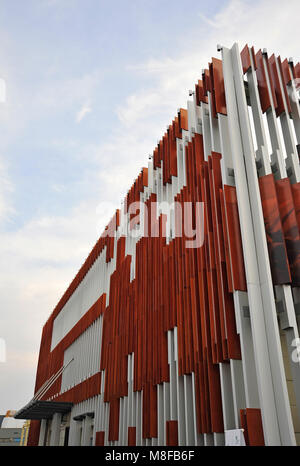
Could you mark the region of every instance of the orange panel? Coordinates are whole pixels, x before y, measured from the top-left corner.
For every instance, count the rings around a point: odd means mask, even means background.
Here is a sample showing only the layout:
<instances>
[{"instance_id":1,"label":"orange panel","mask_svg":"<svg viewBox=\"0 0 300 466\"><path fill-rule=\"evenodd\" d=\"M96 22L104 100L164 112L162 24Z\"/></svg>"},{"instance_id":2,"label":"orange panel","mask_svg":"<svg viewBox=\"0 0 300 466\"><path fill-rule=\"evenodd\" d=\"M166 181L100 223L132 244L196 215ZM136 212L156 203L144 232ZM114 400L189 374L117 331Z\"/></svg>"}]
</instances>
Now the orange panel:
<instances>
[{"instance_id":1,"label":"orange panel","mask_svg":"<svg viewBox=\"0 0 300 466\"><path fill-rule=\"evenodd\" d=\"M205 69L203 75L202 73L202 77L203 85L204 95L207 96L207 92L212 92L213 88L212 89L212 84L209 70Z\"/></svg>"},{"instance_id":2,"label":"orange panel","mask_svg":"<svg viewBox=\"0 0 300 466\"><path fill-rule=\"evenodd\" d=\"M269 83L274 107L276 109L278 105L277 101L277 97L275 91L275 83L273 82L272 75L270 67L270 63L267 54L266 56L266 65L269 78Z\"/></svg>"},{"instance_id":3,"label":"orange panel","mask_svg":"<svg viewBox=\"0 0 300 466\"><path fill-rule=\"evenodd\" d=\"M276 96L276 100L277 104L275 107L277 117L281 115L285 110L283 96L281 90L279 78L277 70L276 62L276 58L274 54L269 58L269 70L270 68L269 76L272 81L274 88Z\"/></svg>"},{"instance_id":4,"label":"orange panel","mask_svg":"<svg viewBox=\"0 0 300 466\"><path fill-rule=\"evenodd\" d=\"M203 82L202 80L198 80L198 85L197 83L195 87L196 89L196 99L197 105L200 105L201 102L206 103L208 103L208 99L206 95L205 97L204 85L203 87Z\"/></svg>"},{"instance_id":5,"label":"orange panel","mask_svg":"<svg viewBox=\"0 0 300 466\"><path fill-rule=\"evenodd\" d=\"M216 110L216 112L225 115L227 115L226 103L225 92L224 82L223 71L222 61L218 59L212 58L213 79L214 91Z\"/></svg>"},{"instance_id":6,"label":"orange panel","mask_svg":"<svg viewBox=\"0 0 300 466\"><path fill-rule=\"evenodd\" d=\"M256 71L258 67L257 68L257 63L255 51L254 47L252 47L251 50L253 60L255 69Z\"/></svg>"},{"instance_id":7,"label":"orange panel","mask_svg":"<svg viewBox=\"0 0 300 466\"><path fill-rule=\"evenodd\" d=\"M263 113L264 113L271 107L271 103L267 85L266 75L264 67L263 59L263 55L261 50L258 50L260 51L256 54L257 70L257 79L261 105Z\"/></svg>"},{"instance_id":8,"label":"orange panel","mask_svg":"<svg viewBox=\"0 0 300 466\"><path fill-rule=\"evenodd\" d=\"M299 80L300 79L300 63L296 63L298 64L294 67L294 74L295 78ZM299 88L299 81L297 83L297 88Z\"/></svg>"},{"instance_id":9,"label":"orange panel","mask_svg":"<svg viewBox=\"0 0 300 466\"><path fill-rule=\"evenodd\" d=\"M180 128L184 130L188 131L188 113L186 109L182 109L181 107L179 114L179 120Z\"/></svg>"},{"instance_id":10,"label":"orange panel","mask_svg":"<svg viewBox=\"0 0 300 466\"><path fill-rule=\"evenodd\" d=\"M245 291L247 290L246 283L242 244L238 209L236 191L235 187L224 185L224 198L227 223L228 242L230 250L230 256L232 273L233 285L235 290Z\"/></svg>"},{"instance_id":11,"label":"orange panel","mask_svg":"<svg viewBox=\"0 0 300 466\"><path fill-rule=\"evenodd\" d=\"M251 66L251 63L249 49L248 45L246 45L242 51L241 53L241 57L243 69L244 74L248 71Z\"/></svg>"},{"instance_id":12,"label":"orange panel","mask_svg":"<svg viewBox=\"0 0 300 466\"><path fill-rule=\"evenodd\" d=\"M228 234L227 225L225 206L224 194L222 189L221 188L219 192L220 194L221 211L222 217L222 221L223 233L224 241L225 259L226 265L227 279L228 289L231 294L234 290L233 286L233 282L231 269L230 250Z\"/></svg>"}]
</instances>

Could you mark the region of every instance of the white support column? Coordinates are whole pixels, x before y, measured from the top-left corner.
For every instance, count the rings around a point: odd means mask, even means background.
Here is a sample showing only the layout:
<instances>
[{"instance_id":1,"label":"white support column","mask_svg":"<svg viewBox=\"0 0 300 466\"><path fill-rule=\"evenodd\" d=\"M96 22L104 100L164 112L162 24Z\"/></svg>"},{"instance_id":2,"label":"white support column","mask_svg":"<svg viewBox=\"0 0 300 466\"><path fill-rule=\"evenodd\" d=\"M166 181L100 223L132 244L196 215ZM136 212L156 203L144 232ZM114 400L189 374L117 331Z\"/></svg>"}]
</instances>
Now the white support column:
<instances>
[{"instance_id":1,"label":"white support column","mask_svg":"<svg viewBox=\"0 0 300 466\"><path fill-rule=\"evenodd\" d=\"M100 424L100 416L101 404L100 395L97 395L95 399L95 413L94 424L93 441L93 445L95 445L96 439L96 432L97 432L102 429L99 428Z\"/></svg>"},{"instance_id":2,"label":"white support column","mask_svg":"<svg viewBox=\"0 0 300 466\"><path fill-rule=\"evenodd\" d=\"M230 360L230 366L232 383L233 391L232 396L233 394L233 399L235 422L235 427L237 430L240 426L240 410L246 408L245 390L243 372L242 361L238 360Z\"/></svg>"},{"instance_id":3,"label":"white support column","mask_svg":"<svg viewBox=\"0 0 300 466\"><path fill-rule=\"evenodd\" d=\"M186 445L186 436L185 415L184 392L184 378L183 376L179 376L178 371L178 361L176 361L177 384L178 390L178 402L177 406L178 414L178 442L179 446L183 446Z\"/></svg>"},{"instance_id":4,"label":"white support column","mask_svg":"<svg viewBox=\"0 0 300 466\"><path fill-rule=\"evenodd\" d=\"M40 430L39 441L38 445L40 446L44 446L46 433L47 431L47 419L42 419L41 421Z\"/></svg>"},{"instance_id":5,"label":"white support column","mask_svg":"<svg viewBox=\"0 0 300 466\"><path fill-rule=\"evenodd\" d=\"M142 392L136 392L136 442L137 446L142 446Z\"/></svg>"},{"instance_id":6,"label":"white support column","mask_svg":"<svg viewBox=\"0 0 300 466\"><path fill-rule=\"evenodd\" d=\"M210 123L209 113L209 109L207 104L202 103L201 106L202 131L203 137L204 155L204 159L208 161L208 156L211 155L211 149L212 151L211 144Z\"/></svg>"},{"instance_id":7,"label":"white support column","mask_svg":"<svg viewBox=\"0 0 300 466\"><path fill-rule=\"evenodd\" d=\"M157 441L159 446L161 446L165 445L165 424L164 407L163 386L163 384L159 384L158 386L157 384L157 393L158 413L158 437Z\"/></svg>"},{"instance_id":8,"label":"white support column","mask_svg":"<svg viewBox=\"0 0 300 466\"><path fill-rule=\"evenodd\" d=\"M128 425L129 427L128 420L128 397L124 397L123 414L123 432L122 441L121 445L125 446L128 442Z\"/></svg>"},{"instance_id":9,"label":"white support column","mask_svg":"<svg viewBox=\"0 0 300 466\"><path fill-rule=\"evenodd\" d=\"M196 402L196 388L195 375L193 371L192 376L192 400L193 404L194 420L194 429L195 445L199 446L203 446L204 445L204 441L203 434L199 434L198 432L197 423Z\"/></svg>"},{"instance_id":10,"label":"white support column","mask_svg":"<svg viewBox=\"0 0 300 466\"><path fill-rule=\"evenodd\" d=\"M81 445L84 446L89 446L90 444L90 433L92 420L91 419L89 416L85 416L85 417L82 422L82 438Z\"/></svg>"},{"instance_id":11,"label":"white support column","mask_svg":"<svg viewBox=\"0 0 300 466\"><path fill-rule=\"evenodd\" d=\"M134 358L134 354L130 354L129 356L128 354L128 395L127 416L127 430L125 444L126 446L128 442L128 427L135 427L135 414L134 409L135 405L134 401L133 384L133 370Z\"/></svg>"},{"instance_id":12,"label":"white support column","mask_svg":"<svg viewBox=\"0 0 300 466\"><path fill-rule=\"evenodd\" d=\"M233 390L230 369L230 364L226 363L220 363L220 379L221 385L222 405L223 409L224 429L226 430L230 430L235 428L234 410L233 395Z\"/></svg>"},{"instance_id":13,"label":"white support column","mask_svg":"<svg viewBox=\"0 0 300 466\"><path fill-rule=\"evenodd\" d=\"M60 413L55 413L53 416L51 424L51 431L50 442L50 446L57 446L59 445L60 435L61 415Z\"/></svg>"},{"instance_id":14,"label":"white support column","mask_svg":"<svg viewBox=\"0 0 300 466\"><path fill-rule=\"evenodd\" d=\"M105 433L105 438L104 442L105 446L108 446L109 444L108 438L109 420L109 403L105 402L104 405L104 427L103 429Z\"/></svg>"},{"instance_id":15,"label":"white support column","mask_svg":"<svg viewBox=\"0 0 300 466\"><path fill-rule=\"evenodd\" d=\"M244 378L246 407L251 408L256 408L260 406L259 401L257 375L256 371L254 353L252 333L250 318L248 296L246 292L239 292L234 293L234 298L238 303L235 307L240 309L240 314L237 319L239 326L238 332L240 335L241 350L242 358L242 363Z\"/></svg>"},{"instance_id":16,"label":"white support column","mask_svg":"<svg viewBox=\"0 0 300 466\"><path fill-rule=\"evenodd\" d=\"M170 420L170 385L168 382L164 382L163 385L163 409L164 417L163 436L163 445L166 445L166 421Z\"/></svg>"},{"instance_id":17,"label":"white support column","mask_svg":"<svg viewBox=\"0 0 300 466\"><path fill-rule=\"evenodd\" d=\"M213 434L214 440L214 446L224 446L225 444L225 437L224 433L215 433Z\"/></svg>"},{"instance_id":18,"label":"white support column","mask_svg":"<svg viewBox=\"0 0 300 466\"><path fill-rule=\"evenodd\" d=\"M211 151L217 152L222 154L221 162L222 180L224 184L234 185L234 177L232 161L232 157L230 151L230 141L227 117L219 113L217 118L213 117L212 99L212 95L208 92L208 102L209 114L210 130L209 134L205 135L208 130L207 124L203 126L203 132L206 138L211 137ZM219 363L221 385L222 406L225 429L235 428L236 422L236 406L234 394L244 391L243 373L240 374L241 379L235 378L230 370L231 364L235 364L236 361L230 360L230 365L225 363ZM224 440L224 435L214 434L214 443L219 446ZM216 232L218 239L217 246L220 258L222 254L220 247L222 241L218 228ZM238 300L234 300L234 305L235 315L239 316L240 309ZM224 297L222 294L218 297L223 303L225 309ZM237 321L237 329L240 323Z\"/></svg>"},{"instance_id":19,"label":"white support column","mask_svg":"<svg viewBox=\"0 0 300 466\"><path fill-rule=\"evenodd\" d=\"M214 435L212 434L204 434L204 446L214 446Z\"/></svg>"},{"instance_id":20,"label":"white support column","mask_svg":"<svg viewBox=\"0 0 300 466\"><path fill-rule=\"evenodd\" d=\"M79 421L75 421L75 420L71 418L70 424L69 441L69 445L72 446L80 446L80 434L81 422Z\"/></svg>"},{"instance_id":21,"label":"white support column","mask_svg":"<svg viewBox=\"0 0 300 466\"><path fill-rule=\"evenodd\" d=\"M184 375L184 407L185 415L186 437L186 441L185 445L190 446L195 446L196 442L194 426L194 415L195 413L193 407L193 384L192 375Z\"/></svg>"}]
</instances>

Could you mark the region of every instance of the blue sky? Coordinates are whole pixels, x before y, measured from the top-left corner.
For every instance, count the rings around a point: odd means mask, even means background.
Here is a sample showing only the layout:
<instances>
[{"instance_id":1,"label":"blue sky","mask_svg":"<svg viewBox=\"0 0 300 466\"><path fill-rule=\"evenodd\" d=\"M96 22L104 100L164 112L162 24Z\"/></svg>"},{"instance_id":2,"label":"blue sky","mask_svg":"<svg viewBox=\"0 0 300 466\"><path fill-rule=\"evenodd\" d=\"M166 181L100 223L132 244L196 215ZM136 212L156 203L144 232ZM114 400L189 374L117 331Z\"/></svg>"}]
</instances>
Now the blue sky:
<instances>
[{"instance_id":1,"label":"blue sky","mask_svg":"<svg viewBox=\"0 0 300 466\"><path fill-rule=\"evenodd\" d=\"M112 2L96 0L2 0L0 4L0 77L6 82L6 103L0 103L0 338L5 338L8 360L0 365L0 413L9 409L18 409L32 397L42 325L67 287L113 212L118 207L126 192L180 106L185 106L191 89L212 56L219 56L215 46L219 43L230 47L236 40L242 48L246 42L298 60L300 4L298 0L289 0L287 8L283 9L280 0L224 0L219 1L119 0Z\"/></svg>"}]
</instances>

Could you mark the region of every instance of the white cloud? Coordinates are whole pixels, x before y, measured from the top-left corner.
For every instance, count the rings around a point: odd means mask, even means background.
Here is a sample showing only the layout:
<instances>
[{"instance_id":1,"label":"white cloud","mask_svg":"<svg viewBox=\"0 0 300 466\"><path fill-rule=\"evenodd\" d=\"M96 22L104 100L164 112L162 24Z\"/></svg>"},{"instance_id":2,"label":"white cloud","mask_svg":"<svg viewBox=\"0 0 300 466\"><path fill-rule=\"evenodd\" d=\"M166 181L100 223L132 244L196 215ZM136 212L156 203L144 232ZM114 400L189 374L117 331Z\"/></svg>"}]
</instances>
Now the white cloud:
<instances>
[{"instance_id":1,"label":"white cloud","mask_svg":"<svg viewBox=\"0 0 300 466\"><path fill-rule=\"evenodd\" d=\"M8 175L8 171L0 157L0 223L4 221L9 219L14 212L14 210L11 201L11 194L14 190L13 185Z\"/></svg>"},{"instance_id":2,"label":"white cloud","mask_svg":"<svg viewBox=\"0 0 300 466\"><path fill-rule=\"evenodd\" d=\"M43 216L31 220L18 230L14 232L2 232L0 235L1 240L0 249L0 255L14 258L19 261L19 265L24 265L27 267L32 263L40 261L51 264L61 264L73 262L80 259L82 254L86 249L86 244L90 242L96 235L96 228L95 207L96 203L93 205L84 202L67 212L65 217L61 216ZM7 266L11 269L10 265Z\"/></svg>"},{"instance_id":3,"label":"white cloud","mask_svg":"<svg viewBox=\"0 0 300 466\"><path fill-rule=\"evenodd\" d=\"M82 74L81 76L64 79L61 80L57 78L54 80L48 80L45 84L40 86L36 94L32 96L32 100L31 105L38 111L48 111L70 108L76 105L81 105L83 101L89 101L95 88L99 83L101 79L101 75L100 71L94 71L96 72ZM84 105L83 108L89 108L89 106Z\"/></svg>"},{"instance_id":4,"label":"white cloud","mask_svg":"<svg viewBox=\"0 0 300 466\"><path fill-rule=\"evenodd\" d=\"M90 102L101 80L101 72L99 70L89 73L84 73L78 76L62 79L57 78L58 73L54 73L56 78L46 80L39 83L36 87L23 90L11 72L6 72L5 80L6 84L6 103L0 104L1 108L0 114L1 144L2 151L7 146L15 141L25 129L34 127L36 122L50 117L66 114L71 115L75 113L75 120L81 121L92 109L88 104L83 105L82 102ZM76 115L77 108L79 110Z\"/></svg>"},{"instance_id":5,"label":"white cloud","mask_svg":"<svg viewBox=\"0 0 300 466\"><path fill-rule=\"evenodd\" d=\"M89 105L85 104L85 106L84 104L78 113L77 112L76 118L76 122L78 123L82 121L86 116L86 115L92 111L92 109Z\"/></svg>"},{"instance_id":6,"label":"white cloud","mask_svg":"<svg viewBox=\"0 0 300 466\"><path fill-rule=\"evenodd\" d=\"M219 24L217 22L213 21L205 16L204 14L200 13L198 13L198 15L204 22L205 23L212 27L217 28L219 27Z\"/></svg>"},{"instance_id":7,"label":"white cloud","mask_svg":"<svg viewBox=\"0 0 300 466\"><path fill-rule=\"evenodd\" d=\"M30 399L34 385L35 374L42 327L67 287L74 277L97 239L97 223L96 204L83 203L70 211L65 217L43 217L34 219L15 232L5 233L0 233L0 254L2 266L0 272L0 337L6 342L7 361L1 365L1 379L7 385L20 377L17 387L11 385L11 397L15 395L15 400L18 405L13 407L19 408ZM5 397L1 396L0 411L5 409L4 400L9 397L6 392ZM22 378L26 372L26 383L21 391L17 388L23 382Z\"/></svg>"},{"instance_id":8,"label":"white cloud","mask_svg":"<svg viewBox=\"0 0 300 466\"><path fill-rule=\"evenodd\" d=\"M53 191L58 192L56 193L61 193L65 191L66 190L66 186L62 184L53 184L52 187Z\"/></svg>"},{"instance_id":9,"label":"white cloud","mask_svg":"<svg viewBox=\"0 0 300 466\"><path fill-rule=\"evenodd\" d=\"M4 79L2 78L0 78L0 103L5 103L6 101L6 83Z\"/></svg>"},{"instance_id":10,"label":"white cloud","mask_svg":"<svg viewBox=\"0 0 300 466\"><path fill-rule=\"evenodd\" d=\"M206 67L212 56L221 57L216 47L219 43L224 46L231 47L234 42L238 42L241 48L247 43L257 48L268 48L270 52L280 54L284 57L297 56L298 52L298 19L300 15L300 2L296 0L290 0L284 9L281 0L260 0L256 3L245 0L232 0L213 18L205 18L202 14L198 13L206 23L203 27L188 33L185 43L185 50L179 54L176 59L168 57L162 60L149 59L143 63L127 66L130 70L145 74L149 78L150 73L153 78L154 86L148 89L141 90L127 97L125 104L118 108L118 115L121 122L130 125L141 119L155 115L159 106L163 113L167 107L170 113L170 118L173 118L175 109L184 104L183 100L187 99L188 91L201 76L201 70Z\"/></svg>"}]
</instances>

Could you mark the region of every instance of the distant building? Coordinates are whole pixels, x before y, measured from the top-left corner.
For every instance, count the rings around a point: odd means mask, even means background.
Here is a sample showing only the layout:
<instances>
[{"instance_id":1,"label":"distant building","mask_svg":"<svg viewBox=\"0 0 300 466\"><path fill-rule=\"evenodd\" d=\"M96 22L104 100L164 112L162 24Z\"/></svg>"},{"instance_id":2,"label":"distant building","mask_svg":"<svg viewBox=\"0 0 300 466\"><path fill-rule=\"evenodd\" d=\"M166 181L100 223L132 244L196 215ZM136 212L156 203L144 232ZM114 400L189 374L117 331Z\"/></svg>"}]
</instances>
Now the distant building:
<instances>
[{"instance_id":1,"label":"distant building","mask_svg":"<svg viewBox=\"0 0 300 466\"><path fill-rule=\"evenodd\" d=\"M21 434L20 445L21 446L27 446L28 437L30 426L30 420L26 420L22 428Z\"/></svg>"},{"instance_id":2,"label":"distant building","mask_svg":"<svg viewBox=\"0 0 300 466\"><path fill-rule=\"evenodd\" d=\"M0 415L0 446L20 446L21 437L24 423L24 421L15 419L13 417L16 411L7 411L6 415Z\"/></svg>"}]
</instances>

